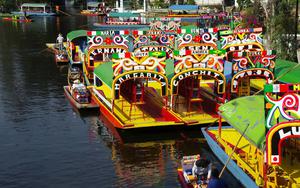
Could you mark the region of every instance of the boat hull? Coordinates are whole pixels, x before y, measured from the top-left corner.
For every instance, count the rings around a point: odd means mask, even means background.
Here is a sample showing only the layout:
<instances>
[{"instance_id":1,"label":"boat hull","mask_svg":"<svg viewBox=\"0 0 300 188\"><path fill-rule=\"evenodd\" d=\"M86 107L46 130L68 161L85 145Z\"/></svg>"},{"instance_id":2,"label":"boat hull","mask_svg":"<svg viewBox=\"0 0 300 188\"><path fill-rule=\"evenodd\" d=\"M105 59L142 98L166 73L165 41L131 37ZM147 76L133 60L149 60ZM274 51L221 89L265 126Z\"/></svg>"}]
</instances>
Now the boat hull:
<instances>
[{"instance_id":1,"label":"boat hull","mask_svg":"<svg viewBox=\"0 0 300 188\"><path fill-rule=\"evenodd\" d=\"M57 13L52 13L54 12L50 13L36 12L31 12L29 11L25 13L27 14L25 15L30 16L57 16ZM17 15L24 15L24 12L12 12L12 14Z\"/></svg>"},{"instance_id":2,"label":"boat hull","mask_svg":"<svg viewBox=\"0 0 300 188\"><path fill-rule=\"evenodd\" d=\"M122 121L121 118L120 118L112 112L111 112L110 108L107 107L107 105L112 105L98 93L100 92L94 88L92 94L92 99L98 103L100 109L101 115L105 116L105 118L107 118L113 126L119 129L135 129L140 128L138 129L153 128L163 127L172 126L176 127L181 126L183 126L183 122L179 121L178 122L174 121L168 121L161 123L154 122L150 122L148 123L144 118L144 122L141 126L141 124L137 125L138 123L139 122L131 121ZM106 100L104 103L103 100ZM165 112L166 114L169 112Z\"/></svg>"},{"instance_id":3,"label":"boat hull","mask_svg":"<svg viewBox=\"0 0 300 188\"><path fill-rule=\"evenodd\" d=\"M122 29L136 29L145 28L149 28L149 25L137 25L139 24L134 25L118 24L110 24L112 25L106 24L95 23L92 25L98 29L102 29L106 30L111 29L117 29L115 28Z\"/></svg>"},{"instance_id":4,"label":"boat hull","mask_svg":"<svg viewBox=\"0 0 300 188\"><path fill-rule=\"evenodd\" d=\"M254 181L235 163L231 158L227 166L227 168L236 178L238 180L242 183L241 184L248 188L258 188L258 187ZM201 128L202 132L208 144L213 152L219 159L225 165L229 157L223 150L219 145L208 133L206 128ZM207 130L215 130L219 128L217 127L212 127L214 128L210 128Z\"/></svg>"},{"instance_id":5,"label":"boat hull","mask_svg":"<svg viewBox=\"0 0 300 188\"><path fill-rule=\"evenodd\" d=\"M28 22L32 22L32 20L30 19L17 19L6 17L2 19L6 21L20 22L27 23Z\"/></svg>"},{"instance_id":6,"label":"boat hull","mask_svg":"<svg viewBox=\"0 0 300 188\"><path fill-rule=\"evenodd\" d=\"M186 183L183 172L183 169L179 169L177 170L179 181L180 183L182 188L194 188L192 184L190 184Z\"/></svg>"},{"instance_id":7,"label":"boat hull","mask_svg":"<svg viewBox=\"0 0 300 188\"><path fill-rule=\"evenodd\" d=\"M93 100L92 98L90 103L82 104L77 102L72 96L70 92L69 86L64 86L64 91L65 95L70 102L72 106L78 109L95 109L99 108L99 105L93 101Z\"/></svg>"}]
</instances>

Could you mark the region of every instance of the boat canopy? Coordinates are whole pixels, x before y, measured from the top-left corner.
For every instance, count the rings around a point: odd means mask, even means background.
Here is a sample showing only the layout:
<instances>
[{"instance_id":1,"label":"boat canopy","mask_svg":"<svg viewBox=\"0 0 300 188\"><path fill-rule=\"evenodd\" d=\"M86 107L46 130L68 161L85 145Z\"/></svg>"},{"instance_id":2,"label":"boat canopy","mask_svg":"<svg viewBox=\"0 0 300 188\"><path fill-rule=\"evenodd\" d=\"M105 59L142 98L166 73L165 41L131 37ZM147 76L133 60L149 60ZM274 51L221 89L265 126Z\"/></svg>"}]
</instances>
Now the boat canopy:
<instances>
[{"instance_id":1,"label":"boat canopy","mask_svg":"<svg viewBox=\"0 0 300 188\"><path fill-rule=\"evenodd\" d=\"M48 6L48 4L44 3L25 3L20 6L22 7L30 7L39 8L43 8Z\"/></svg>"},{"instance_id":2,"label":"boat canopy","mask_svg":"<svg viewBox=\"0 0 300 188\"><path fill-rule=\"evenodd\" d=\"M199 7L198 5L171 5L169 8L169 10L176 11L185 11L183 10L188 11L196 11L200 8Z\"/></svg>"},{"instance_id":3,"label":"boat canopy","mask_svg":"<svg viewBox=\"0 0 300 188\"><path fill-rule=\"evenodd\" d=\"M245 138L247 139L257 147L261 149L264 147L265 137L265 120L264 99L264 95L257 95L255 96L250 96L238 98L228 102L223 105L219 108L221 116L232 126L238 131L242 134L244 133L245 129L247 129L244 135Z\"/></svg>"},{"instance_id":4,"label":"boat canopy","mask_svg":"<svg viewBox=\"0 0 300 188\"><path fill-rule=\"evenodd\" d=\"M92 7L97 8L100 3L101 2L88 2L87 5L87 7Z\"/></svg>"},{"instance_id":5,"label":"boat canopy","mask_svg":"<svg viewBox=\"0 0 300 188\"><path fill-rule=\"evenodd\" d=\"M275 73L275 77L280 79L277 80L283 83L294 83L292 84L300 83L300 76L299 78L300 72L300 67L297 63L285 60L278 59L276 60ZM295 67L296 66L298 67ZM296 68L293 68L294 67Z\"/></svg>"},{"instance_id":6,"label":"boat canopy","mask_svg":"<svg viewBox=\"0 0 300 188\"><path fill-rule=\"evenodd\" d=\"M94 73L97 77L101 79L101 81L105 84L110 88L112 88L113 78L113 71L112 67L113 63L111 62L108 62L104 63L100 65L94 69Z\"/></svg>"},{"instance_id":7,"label":"boat canopy","mask_svg":"<svg viewBox=\"0 0 300 188\"><path fill-rule=\"evenodd\" d=\"M140 17L140 14L139 13L125 12L112 12L108 14L108 17L117 18L123 17L127 18L134 17Z\"/></svg>"},{"instance_id":8,"label":"boat canopy","mask_svg":"<svg viewBox=\"0 0 300 188\"><path fill-rule=\"evenodd\" d=\"M85 30L77 30L70 32L67 34L67 38L70 42L71 41L76 38L79 37L83 37L87 36L87 31Z\"/></svg>"}]
</instances>

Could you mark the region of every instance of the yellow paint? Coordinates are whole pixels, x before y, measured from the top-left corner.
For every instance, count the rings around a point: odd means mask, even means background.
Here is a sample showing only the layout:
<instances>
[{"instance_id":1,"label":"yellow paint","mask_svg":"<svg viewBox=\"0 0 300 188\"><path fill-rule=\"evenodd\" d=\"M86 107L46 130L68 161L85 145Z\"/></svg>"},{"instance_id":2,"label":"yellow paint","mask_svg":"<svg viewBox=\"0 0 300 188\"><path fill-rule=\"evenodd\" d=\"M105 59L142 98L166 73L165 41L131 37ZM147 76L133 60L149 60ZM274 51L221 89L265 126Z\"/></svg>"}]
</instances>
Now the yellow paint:
<instances>
[{"instance_id":1,"label":"yellow paint","mask_svg":"<svg viewBox=\"0 0 300 188\"><path fill-rule=\"evenodd\" d=\"M258 90L260 90L264 89L264 85L266 84L266 80L264 79L250 79L250 87L252 87Z\"/></svg>"},{"instance_id":2,"label":"yellow paint","mask_svg":"<svg viewBox=\"0 0 300 188\"><path fill-rule=\"evenodd\" d=\"M243 137L238 145L236 150L232 157L232 158L237 164L240 168L249 174L251 178L255 180L256 184L259 186L263 186L263 181L264 173L263 169L264 161L264 156L262 151L251 143L244 137ZM300 165L299 161L292 164L288 154L283 158L282 166L268 166L273 170L268 170L266 187L270 188L285 187L299 187L300 181ZM223 147L228 156L232 154L233 148L237 143L237 140L240 138L241 134L233 128L223 129L222 128L221 137L220 137L217 130L209 130L209 132L215 135L219 144ZM295 158L296 156L292 156ZM237 152L242 151L244 152ZM287 179L284 181L282 180ZM290 151L290 149L287 150Z\"/></svg>"}]
</instances>

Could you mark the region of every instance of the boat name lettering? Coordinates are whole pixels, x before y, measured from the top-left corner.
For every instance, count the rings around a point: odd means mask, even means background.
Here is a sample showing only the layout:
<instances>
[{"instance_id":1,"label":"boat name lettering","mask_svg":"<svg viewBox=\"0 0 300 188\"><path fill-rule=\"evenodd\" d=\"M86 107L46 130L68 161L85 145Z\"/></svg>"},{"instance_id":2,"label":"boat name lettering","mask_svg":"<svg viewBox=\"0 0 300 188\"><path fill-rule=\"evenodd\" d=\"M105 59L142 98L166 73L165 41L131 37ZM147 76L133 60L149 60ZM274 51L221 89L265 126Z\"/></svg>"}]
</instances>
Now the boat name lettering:
<instances>
[{"instance_id":1,"label":"boat name lettering","mask_svg":"<svg viewBox=\"0 0 300 188\"><path fill-rule=\"evenodd\" d=\"M285 133L284 129L280 129L278 132L280 140L281 139L283 139L292 135L295 135L300 136L300 127L291 127L291 130L290 130L286 132Z\"/></svg>"},{"instance_id":2,"label":"boat name lettering","mask_svg":"<svg viewBox=\"0 0 300 188\"><path fill-rule=\"evenodd\" d=\"M266 69L251 69L247 70L241 71L234 75L232 81L232 92L237 92L238 84L238 80L245 77L252 76L265 77L267 82L267 83L271 83L271 82L273 79L273 75L271 71Z\"/></svg>"},{"instance_id":3,"label":"boat name lettering","mask_svg":"<svg viewBox=\"0 0 300 188\"><path fill-rule=\"evenodd\" d=\"M300 136L300 129L299 122L295 121L296 122L291 122L281 123L276 125L270 129L267 135L266 141L267 143L267 153L266 151L268 165L269 164L281 164L282 152L282 141L289 138L299 138Z\"/></svg>"},{"instance_id":4,"label":"boat name lettering","mask_svg":"<svg viewBox=\"0 0 300 188\"><path fill-rule=\"evenodd\" d=\"M185 48L186 50L190 50L192 53L193 54L208 54L209 52L210 46L186 46Z\"/></svg>"},{"instance_id":5,"label":"boat name lettering","mask_svg":"<svg viewBox=\"0 0 300 188\"><path fill-rule=\"evenodd\" d=\"M98 54L104 53L107 54L120 53L124 53L126 52L125 49L121 48L98 48L94 50L91 52L91 57L93 57Z\"/></svg>"},{"instance_id":6,"label":"boat name lettering","mask_svg":"<svg viewBox=\"0 0 300 188\"><path fill-rule=\"evenodd\" d=\"M120 86L122 83L123 82L130 79L139 78L149 78L154 79L160 82L161 84L162 90L162 94L163 96L166 95L166 89L167 85L166 82L167 84L166 78L156 73L148 72L135 72L133 73L126 74L118 78L115 82L114 88L115 90L115 98L117 99L119 98L119 94Z\"/></svg>"},{"instance_id":7,"label":"boat name lettering","mask_svg":"<svg viewBox=\"0 0 300 188\"><path fill-rule=\"evenodd\" d=\"M177 89L180 81L188 77L193 76L202 75L206 75L215 78L218 82L218 86L219 90L218 91L219 93L223 93L224 81L223 77L217 72L212 71L208 70L195 70L191 71L182 73L176 77L173 81L172 86L173 84L173 94L175 94L177 93Z\"/></svg>"},{"instance_id":8,"label":"boat name lettering","mask_svg":"<svg viewBox=\"0 0 300 188\"><path fill-rule=\"evenodd\" d=\"M143 46L139 48L134 51L134 55L137 57L142 57L147 56L150 54L147 52L160 52L164 51L171 56L173 53L173 51L169 48L165 46Z\"/></svg>"}]
</instances>

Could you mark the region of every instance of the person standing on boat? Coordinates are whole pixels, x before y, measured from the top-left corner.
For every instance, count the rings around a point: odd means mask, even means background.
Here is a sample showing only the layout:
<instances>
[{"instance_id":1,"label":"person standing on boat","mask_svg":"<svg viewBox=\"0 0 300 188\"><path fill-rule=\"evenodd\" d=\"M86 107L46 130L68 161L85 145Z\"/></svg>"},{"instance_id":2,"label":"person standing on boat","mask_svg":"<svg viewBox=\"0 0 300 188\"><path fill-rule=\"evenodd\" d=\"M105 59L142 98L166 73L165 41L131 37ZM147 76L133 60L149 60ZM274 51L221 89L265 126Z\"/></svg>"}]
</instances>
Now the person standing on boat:
<instances>
[{"instance_id":1,"label":"person standing on boat","mask_svg":"<svg viewBox=\"0 0 300 188\"><path fill-rule=\"evenodd\" d=\"M64 38L63 38L61 33L60 32L57 38L57 42L59 47L59 51L62 51L63 49L63 42Z\"/></svg>"}]
</instances>

